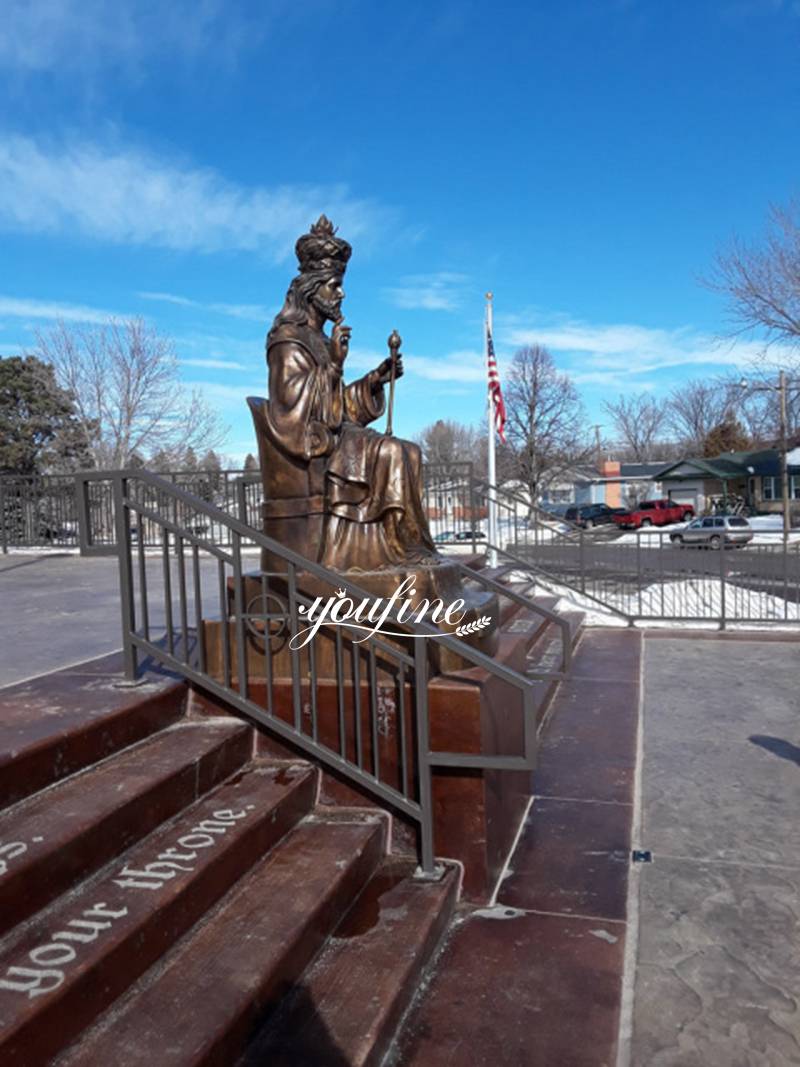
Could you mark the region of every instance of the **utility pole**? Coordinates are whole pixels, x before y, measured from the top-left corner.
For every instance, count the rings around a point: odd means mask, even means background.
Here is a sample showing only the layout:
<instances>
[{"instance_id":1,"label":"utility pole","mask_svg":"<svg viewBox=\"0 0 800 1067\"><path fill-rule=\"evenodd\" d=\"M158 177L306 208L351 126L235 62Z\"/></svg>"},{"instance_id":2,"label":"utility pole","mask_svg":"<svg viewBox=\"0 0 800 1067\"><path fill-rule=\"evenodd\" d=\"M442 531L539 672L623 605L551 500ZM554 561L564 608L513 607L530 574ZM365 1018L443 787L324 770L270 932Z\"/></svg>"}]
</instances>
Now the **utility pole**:
<instances>
[{"instance_id":1,"label":"utility pole","mask_svg":"<svg viewBox=\"0 0 800 1067\"><path fill-rule=\"evenodd\" d=\"M788 469L788 447L786 381L785 371L781 369L779 375L780 424L781 444L781 454L782 458L781 469L783 512L783 532L784 546L788 545L790 526L790 503Z\"/></svg>"},{"instance_id":2,"label":"utility pole","mask_svg":"<svg viewBox=\"0 0 800 1067\"><path fill-rule=\"evenodd\" d=\"M602 474L602 446L600 432L602 424L595 424L594 427L595 433L596 455L596 460L598 472Z\"/></svg>"},{"instance_id":3,"label":"utility pole","mask_svg":"<svg viewBox=\"0 0 800 1067\"><path fill-rule=\"evenodd\" d=\"M779 397L780 444L783 523L783 537L784 549L788 547L789 535L791 527L790 510L790 500L788 466L788 437L787 388L800 388L800 381L788 383L785 371L780 369L777 385L749 385L745 378L740 383L740 388L756 392L777 392Z\"/></svg>"}]
</instances>

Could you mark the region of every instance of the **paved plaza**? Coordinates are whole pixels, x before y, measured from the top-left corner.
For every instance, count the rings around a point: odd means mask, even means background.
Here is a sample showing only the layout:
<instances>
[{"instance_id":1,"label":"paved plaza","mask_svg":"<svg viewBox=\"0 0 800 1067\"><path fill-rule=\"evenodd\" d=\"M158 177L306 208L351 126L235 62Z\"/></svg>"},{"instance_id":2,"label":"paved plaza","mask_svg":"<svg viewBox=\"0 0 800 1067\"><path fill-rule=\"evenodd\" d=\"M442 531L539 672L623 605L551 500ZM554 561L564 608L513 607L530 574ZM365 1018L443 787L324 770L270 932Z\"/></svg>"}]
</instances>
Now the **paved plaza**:
<instances>
[{"instance_id":1,"label":"paved plaza","mask_svg":"<svg viewBox=\"0 0 800 1067\"><path fill-rule=\"evenodd\" d=\"M800 648L798 641L669 635L662 632L645 635L639 806L633 846L652 851L652 862L634 866L628 916L630 928L639 932L628 946L621 1063L642 1067L785 1067L800 1062L800 964L796 950L800 899L800 727L798 687ZM0 686L112 651L120 645L116 559L55 555L9 555L0 560Z\"/></svg>"},{"instance_id":2,"label":"paved plaza","mask_svg":"<svg viewBox=\"0 0 800 1067\"><path fill-rule=\"evenodd\" d=\"M639 937L631 1058L634 1067L786 1067L800 1063L800 958L797 951L800 914L800 745L800 642L653 637L645 642L640 846L653 852L653 863L640 866Z\"/></svg>"}]
</instances>

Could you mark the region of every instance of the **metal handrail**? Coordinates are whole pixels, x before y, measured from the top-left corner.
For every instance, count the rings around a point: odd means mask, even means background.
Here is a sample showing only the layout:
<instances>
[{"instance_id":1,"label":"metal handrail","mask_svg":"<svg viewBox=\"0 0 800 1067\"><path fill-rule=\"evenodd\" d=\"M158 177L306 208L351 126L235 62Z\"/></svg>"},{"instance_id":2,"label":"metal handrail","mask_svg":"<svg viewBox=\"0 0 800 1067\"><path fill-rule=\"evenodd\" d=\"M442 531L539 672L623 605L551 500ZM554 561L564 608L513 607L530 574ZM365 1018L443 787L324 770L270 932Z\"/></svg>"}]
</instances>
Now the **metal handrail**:
<instances>
[{"instance_id":1,"label":"metal handrail","mask_svg":"<svg viewBox=\"0 0 800 1067\"><path fill-rule=\"evenodd\" d=\"M518 504L535 513L535 519L539 524L552 529L561 536L566 538L571 534L580 532L580 526L565 518L557 518L548 514L537 504L530 501L507 487L494 485L484 478L473 476L474 487L480 487L486 494L491 491L496 501L502 505L508 502L507 506L511 509L511 503ZM555 529L559 525L565 525L569 528L566 532Z\"/></svg>"},{"instance_id":2,"label":"metal handrail","mask_svg":"<svg viewBox=\"0 0 800 1067\"><path fill-rule=\"evenodd\" d=\"M280 601L286 598L286 615L297 632L298 607L312 602L297 589L297 575L300 570L359 600L371 595L358 584L321 566L177 485L145 470L113 472L116 539L119 559L124 661L127 678L136 679L139 653L145 653L237 708L246 716L418 822L420 833L420 870L429 877L434 874L432 772L434 767L529 770L535 765L536 741L532 678L494 659L458 638L424 622L390 618L413 642L413 654L375 634L362 643L348 645L353 679L344 679L344 633L357 634L357 627L346 624L335 626L338 750L320 739L320 724L316 636L307 647L307 655L291 651L291 707L281 709L292 715L292 722L279 717L274 698L273 653L266 605L272 578L285 579ZM522 701L523 754L501 755L432 751L430 741L428 655L424 639L429 639L518 690ZM163 638L153 639L150 622L154 591L148 583L148 561L141 538L134 547L131 534L131 516L152 520L162 531L161 559L165 623ZM222 640L222 675L210 673L205 658L202 578L199 553L208 553L216 564ZM264 613L250 613L243 600L244 577L241 548L244 541L267 550L286 567L286 572L258 572ZM379 676L393 680L399 783L388 780L381 767L380 711L381 687ZM253 699L248 668L248 625L254 619L263 620L267 707ZM231 537L226 551L201 536L178 515L178 503L224 528ZM171 518L149 507L131 492L134 484L151 486L175 504ZM410 762L406 726L407 680L414 683L408 698L416 749ZM230 614L226 567L232 572L234 609ZM347 735L346 712L352 711L355 721L354 736ZM352 709L346 707L345 686L350 686ZM497 584L483 575L479 580L489 589ZM556 672L538 672L538 677L561 678ZM361 713L365 709L368 719L365 739ZM365 748L371 752L371 766L365 765ZM173 589L173 568L177 568L177 589ZM304 717L310 717L310 733L304 728ZM362 689L367 685L367 697L362 705ZM189 625L190 611L194 616L194 629ZM362 678L363 659L369 662ZM518 597L503 587L502 594ZM305 674L301 659L309 661ZM187 588L192 588L192 609Z\"/></svg>"},{"instance_id":3,"label":"metal handrail","mask_svg":"<svg viewBox=\"0 0 800 1067\"><path fill-rule=\"evenodd\" d=\"M497 546L489 545L500 554L511 558L514 562L503 568L492 578L478 570L457 561L460 572L474 581L481 583L485 588L504 596L527 609L534 610L561 630L562 655L562 672L565 677L571 664L572 652L572 643L569 622L555 612L497 581L497 577L504 573L518 569L531 571L535 569ZM552 676L550 672L528 671L527 676L534 679L544 679Z\"/></svg>"}]
</instances>

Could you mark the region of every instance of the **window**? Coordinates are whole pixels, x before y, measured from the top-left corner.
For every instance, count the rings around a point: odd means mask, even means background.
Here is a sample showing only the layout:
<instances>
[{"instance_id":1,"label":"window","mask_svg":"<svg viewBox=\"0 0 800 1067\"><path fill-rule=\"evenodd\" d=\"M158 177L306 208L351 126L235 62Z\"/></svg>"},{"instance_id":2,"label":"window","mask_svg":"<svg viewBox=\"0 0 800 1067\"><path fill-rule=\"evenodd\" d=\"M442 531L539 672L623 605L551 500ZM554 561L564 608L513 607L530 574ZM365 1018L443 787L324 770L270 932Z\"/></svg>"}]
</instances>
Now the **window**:
<instances>
[{"instance_id":1,"label":"window","mask_svg":"<svg viewBox=\"0 0 800 1067\"><path fill-rule=\"evenodd\" d=\"M710 528L714 526L714 518L704 518L702 521L703 528Z\"/></svg>"},{"instance_id":2,"label":"window","mask_svg":"<svg viewBox=\"0 0 800 1067\"><path fill-rule=\"evenodd\" d=\"M714 518L714 527L718 528L725 526L725 518Z\"/></svg>"},{"instance_id":3,"label":"window","mask_svg":"<svg viewBox=\"0 0 800 1067\"><path fill-rule=\"evenodd\" d=\"M800 475L790 475L789 482L790 498L796 500L800 500Z\"/></svg>"},{"instance_id":4,"label":"window","mask_svg":"<svg viewBox=\"0 0 800 1067\"><path fill-rule=\"evenodd\" d=\"M741 517L731 517L728 521L728 525L733 528L744 527L748 527L748 523L747 520Z\"/></svg>"},{"instance_id":5,"label":"window","mask_svg":"<svg viewBox=\"0 0 800 1067\"><path fill-rule=\"evenodd\" d=\"M762 499L765 501L776 501L781 499L781 481L780 477L774 476L764 476L762 479Z\"/></svg>"}]
</instances>

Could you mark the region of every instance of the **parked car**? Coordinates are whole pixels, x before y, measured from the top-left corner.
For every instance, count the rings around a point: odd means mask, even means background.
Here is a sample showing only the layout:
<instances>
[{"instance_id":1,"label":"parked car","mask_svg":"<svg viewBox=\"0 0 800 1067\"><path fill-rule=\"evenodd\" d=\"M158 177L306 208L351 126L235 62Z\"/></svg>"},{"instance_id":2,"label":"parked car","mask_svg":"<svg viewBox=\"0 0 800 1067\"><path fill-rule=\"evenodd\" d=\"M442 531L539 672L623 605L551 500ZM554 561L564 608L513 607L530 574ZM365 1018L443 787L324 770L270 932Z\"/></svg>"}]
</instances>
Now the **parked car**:
<instances>
[{"instance_id":1,"label":"parked car","mask_svg":"<svg viewBox=\"0 0 800 1067\"><path fill-rule=\"evenodd\" d=\"M699 518L688 524L685 529L670 534L670 539L673 543L708 547L716 549L726 546L744 546L754 538L753 530L746 518L736 515L727 515Z\"/></svg>"},{"instance_id":2,"label":"parked car","mask_svg":"<svg viewBox=\"0 0 800 1067\"><path fill-rule=\"evenodd\" d=\"M449 543L455 541L456 537L456 531L450 530L446 530L436 534L433 538L434 543Z\"/></svg>"},{"instance_id":3,"label":"parked car","mask_svg":"<svg viewBox=\"0 0 800 1067\"><path fill-rule=\"evenodd\" d=\"M573 505L562 503L546 503L544 502L539 505L540 510L557 518L564 518L567 512Z\"/></svg>"},{"instance_id":4,"label":"parked car","mask_svg":"<svg viewBox=\"0 0 800 1067\"><path fill-rule=\"evenodd\" d=\"M664 526L689 520L695 516L694 506L687 504L674 503L666 498L644 501L635 507L621 512L614 517L613 521L620 527L637 529L653 526Z\"/></svg>"},{"instance_id":5,"label":"parked car","mask_svg":"<svg viewBox=\"0 0 800 1067\"><path fill-rule=\"evenodd\" d=\"M473 535L476 541L486 540L486 533L482 530L463 530L458 532L455 536L455 541L473 541Z\"/></svg>"},{"instance_id":6,"label":"parked car","mask_svg":"<svg viewBox=\"0 0 800 1067\"><path fill-rule=\"evenodd\" d=\"M621 509L614 509L605 504L592 504L580 506L570 506L566 511L563 518L585 529L589 529L597 525L613 523L615 514Z\"/></svg>"}]
</instances>

